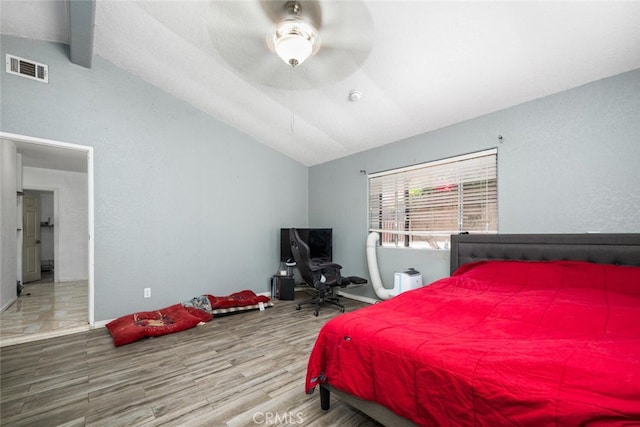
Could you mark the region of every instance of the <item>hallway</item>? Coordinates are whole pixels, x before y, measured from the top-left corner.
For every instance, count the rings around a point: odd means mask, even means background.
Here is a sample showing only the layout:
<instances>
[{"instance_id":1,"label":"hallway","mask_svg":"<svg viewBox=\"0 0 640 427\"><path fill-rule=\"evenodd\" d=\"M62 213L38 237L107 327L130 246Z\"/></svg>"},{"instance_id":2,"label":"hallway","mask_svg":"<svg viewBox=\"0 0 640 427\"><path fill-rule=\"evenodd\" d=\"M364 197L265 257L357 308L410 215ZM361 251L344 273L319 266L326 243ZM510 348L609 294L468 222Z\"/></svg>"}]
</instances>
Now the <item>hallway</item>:
<instances>
[{"instance_id":1,"label":"hallway","mask_svg":"<svg viewBox=\"0 0 640 427\"><path fill-rule=\"evenodd\" d=\"M0 347L88 330L89 330L88 315L88 281L78 281L53 283L53 274L43 273L42 280L26 284L20 297L13 304L0 314Z\"/></svg>"}]
</instances>

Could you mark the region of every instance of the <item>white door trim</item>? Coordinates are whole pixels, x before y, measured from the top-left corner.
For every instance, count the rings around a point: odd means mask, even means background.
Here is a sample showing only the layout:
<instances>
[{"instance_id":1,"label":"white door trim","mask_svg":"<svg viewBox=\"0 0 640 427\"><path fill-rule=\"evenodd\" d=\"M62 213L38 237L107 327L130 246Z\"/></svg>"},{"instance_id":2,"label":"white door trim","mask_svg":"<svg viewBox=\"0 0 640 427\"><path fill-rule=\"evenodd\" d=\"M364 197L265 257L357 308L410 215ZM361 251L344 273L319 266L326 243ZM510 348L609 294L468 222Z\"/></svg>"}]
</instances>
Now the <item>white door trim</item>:
<instances>
[{"instance_id":1,"label":"white door trim","mask_svg":"<svg viewBox=\"0 0 640 427\"><path fill-rule=\"evenodd\" d=\"M94 327L95 322L94 303L94 267L95 263L94 258L94 178L93 151L93 147L69 143L53 140L10 133L4 132L0 132L0 138L23 142L82 151L86 152L87 156L88 203L88 268L88 289L89 321L90 326Z\"/></svg>"}]
</instances>

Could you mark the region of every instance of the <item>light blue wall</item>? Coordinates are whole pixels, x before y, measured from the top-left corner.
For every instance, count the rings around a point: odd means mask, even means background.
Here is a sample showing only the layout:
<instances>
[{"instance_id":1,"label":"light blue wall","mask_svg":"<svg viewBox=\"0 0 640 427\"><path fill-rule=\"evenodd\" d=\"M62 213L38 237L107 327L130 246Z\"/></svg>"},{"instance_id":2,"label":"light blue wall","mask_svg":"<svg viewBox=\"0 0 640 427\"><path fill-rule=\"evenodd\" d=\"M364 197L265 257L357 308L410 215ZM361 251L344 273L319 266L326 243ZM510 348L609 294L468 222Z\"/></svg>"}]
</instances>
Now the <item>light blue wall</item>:
<instances>
[{"instance_id":1,"label":"light blue wall","mask_svg":"<svg viewBox=\"0 0 640 427\"><path fill-rule=\"evenodd\" d=\"M308 168L273 150L146 83L96 56L91 70L69 63L68 46L3 36L0 43L2 56L9 53L49 65L49 85L1 72L1 131L94 147L95 187L95 320L100 321L136 311L156 309L206 293L223 295L244 289L265 292L270 289L268 282L279 266L279 228L285 226L306 225L308 220L307 201ZM283 189L299 197L294 207L282 201ZM143 287L152 287L152 299L143 299Z\"/></svg>"},{"instance_id":2,"label":"light blue wall","mask_svg":"<svg viewBox=\"0 0 640 427\"><path fill-rule=\"evenodd\" d=\"M499 233L581 233L589 231L612 232L640 232L640 70L635 70L435 131L310 168L309 175L309 226L332 226L335 231L335 261L342 264L347 273L368 276L364 247L367 233L367 177L358 171L365 170L370 173L495 147L498 151L499 197ZM393 272L413 267L421 271L426 282L448 275L449 257L447 251L378 248L381 277L387 288L392 286ZM376 297L371 286L352 291L370 297ZM498 134L503 136L503 142L499 143Z\"/></svg>"},{"instance_id":3,"label":"light blue wall","mask_svg":"<svg viewBox=\"0 0 640 427\"><path fill-rule=\"evenodd\" d=\"M637 166L640 160L640 69L512 108L307 169L301 165L128 74L97 56L91 70L69 63L67 46L3 36L0 44L2 56L7 52L50 65L49 85L1 73L1 131L95 147L96 321L135 311L158 308L204 293L224 294L242 289L268 291L268 279L278 267L279 227L297 226L334 227L334 259L343 265L345 273L368 277L364 247L367 233L367 177L359 171L374 172L494 147L499 149L499 232L640 232L640 174ZM428 282L448 274L449 257L445 251L378 249L382 279L389 287L394 273L415 266ZM283 191L297 195L295 206L281 202ZM374 297L373 290L368 285L352 292ZM152 287L153 298L142 299L142 287Z\"/></svg>"},{"instance_id":4,"label":"light blue wall","mask_svg":"<svg viewBox=\"0 0 640 427\"><path fill-rule=\"evenodd\" d=\"M17 299L17 280L22 277L17 274L16 266L18 261L17 245L18 240L16 230L23 227L18 223L16 212L17 208L16 191L17 165L16 148L13 142L0 139L0 233L2 237L0 241L0 313Z\"/></svg>"}]
</instances>

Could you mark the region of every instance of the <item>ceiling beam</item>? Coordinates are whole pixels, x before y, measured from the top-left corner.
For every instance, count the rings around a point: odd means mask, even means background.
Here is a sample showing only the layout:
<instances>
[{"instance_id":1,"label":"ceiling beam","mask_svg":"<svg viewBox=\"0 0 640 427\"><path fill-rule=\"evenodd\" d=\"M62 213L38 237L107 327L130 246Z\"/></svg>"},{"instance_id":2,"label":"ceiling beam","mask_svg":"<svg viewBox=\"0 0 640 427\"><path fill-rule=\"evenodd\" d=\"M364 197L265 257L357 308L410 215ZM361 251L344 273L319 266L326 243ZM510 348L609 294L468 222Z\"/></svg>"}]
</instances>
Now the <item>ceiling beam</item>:
<instances>
[{"instance_id":1,"label":"ceiling beam","mask_svg":"<svg viewBox=\"0 0 640 427\"><path fill-rule=\"evenodd\" d=\"M69 0L70 22L70 61L87 68L91 68L92 63L95 20L95 0Z\"/></svg>"}]
</instances>

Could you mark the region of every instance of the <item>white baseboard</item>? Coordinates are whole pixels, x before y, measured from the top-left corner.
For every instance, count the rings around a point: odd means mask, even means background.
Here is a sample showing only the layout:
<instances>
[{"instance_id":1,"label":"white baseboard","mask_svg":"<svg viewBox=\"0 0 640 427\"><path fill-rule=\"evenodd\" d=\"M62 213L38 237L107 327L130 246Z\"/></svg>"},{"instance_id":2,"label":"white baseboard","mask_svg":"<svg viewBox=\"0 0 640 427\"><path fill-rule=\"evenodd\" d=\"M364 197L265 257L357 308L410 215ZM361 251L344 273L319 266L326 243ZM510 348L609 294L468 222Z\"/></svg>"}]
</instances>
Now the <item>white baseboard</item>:
<instances>
[{"instance_id":1,"label":"white baseboard","mask_svg":"<svg viewBox=\"0 0 640 427\"><path fill-rule=\"evenodd\" d=\"M1 308L0 309L0 313L4 312L7 309L15 302L19 299L18 298L17 295L15 298L10 301Z\"/></svg>"},{"instance_id":2,"label":"white baseboard","mask_svg":"<svg viewBox=\"0 0 640 427\"><path fill-rule=\"evenodd\" d=\"M14 337L4 338L0 341L0 347L8 346L30 342L34 341L58 337L75 333L84 332L89 330L90 326L88 324L85 326L79 326L63 330L58 330L36 333L38 334L26 334L18 335Z\"/></svg>"},{"instance_id":3,"label":"white baseboard","mask_svg":"<svg viewBox=\"0 0 640 427\"><path fill-rule=\"evenodd\" d=\"M91 327L91 329L95 329L99 328L104 327L110 322L116 319L108 319L110 320L95 321L94 323Z\"/></svg>"},{"instance_id":4,"label":"white baseboard","mask_svg":"<svg viewBox=\"0 0 640 427\"><path fill-rule=\"evenodd\" d=\"M362 302L370 304L374 304L380 302L379 300L372 298L358 295L349 293L339 290L338 293L340 296Z\"/></svg>"},{"instance_id":5,"label":"white baseboard","mask_svg":"<svg viewBox=\"0 0 640 427\"><path fill-rule=\"evenodd\" d=\"M58 280L54 282L56 283L60 283L77 282L88 282L88 279L86 278L68 278L64 277L66 278L58 278Z\"/></svg>"}]
</instances>

